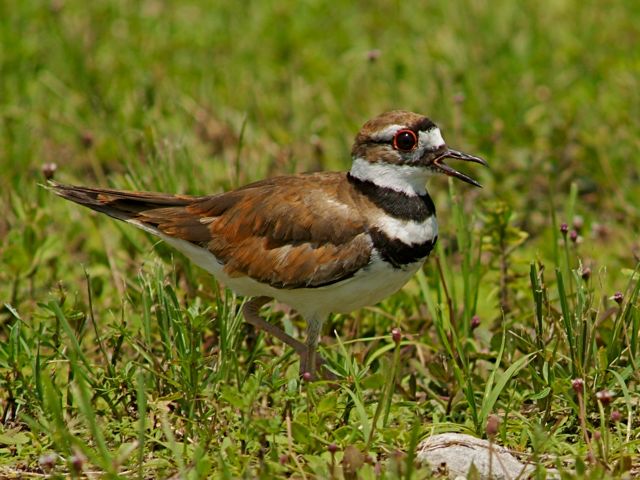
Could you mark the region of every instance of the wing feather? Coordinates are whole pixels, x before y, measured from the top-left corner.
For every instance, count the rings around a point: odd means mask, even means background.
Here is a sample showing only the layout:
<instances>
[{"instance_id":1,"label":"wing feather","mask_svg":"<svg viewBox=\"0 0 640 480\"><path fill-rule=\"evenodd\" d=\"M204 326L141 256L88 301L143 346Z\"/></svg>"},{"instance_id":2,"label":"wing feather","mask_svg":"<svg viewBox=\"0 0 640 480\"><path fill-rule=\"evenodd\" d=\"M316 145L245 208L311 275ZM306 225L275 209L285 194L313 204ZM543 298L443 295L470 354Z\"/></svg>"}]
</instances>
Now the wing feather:
<instances>
[{"instance_id":1,"label":"wing feather","mask_svg":"<svg viewBox=\"0 0 640 480\"><path fill-rule=\"evenodd\" d=\"M52 183L50 188L63 197L121 220L128 221L143 228L191 242L209 250L224 266L225 273L232 277L246 276L274 287L288 289L318 287L338 282L350 277L369 263L372 247L361 212L350 193L346 175L342 173L319 173L274 178L255 183L231 192L203 197L197 197L70 186Z\"/></svg>"}]
</instances>

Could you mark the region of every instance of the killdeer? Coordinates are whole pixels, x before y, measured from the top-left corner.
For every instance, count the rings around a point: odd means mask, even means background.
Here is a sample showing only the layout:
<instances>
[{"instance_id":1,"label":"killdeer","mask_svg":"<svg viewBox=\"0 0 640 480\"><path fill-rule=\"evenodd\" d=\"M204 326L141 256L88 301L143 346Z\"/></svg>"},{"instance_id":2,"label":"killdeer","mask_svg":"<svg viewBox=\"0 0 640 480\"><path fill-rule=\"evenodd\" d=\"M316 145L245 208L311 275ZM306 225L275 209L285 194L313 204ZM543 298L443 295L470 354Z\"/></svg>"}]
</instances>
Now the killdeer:
<instances>
[{"instance_id":1,"label":"killdeer","mask_svg":"<svg viewBox=\"0 0 640 480\"><path fill-rule=\"evenodd\" d=\"M330 313L347 313L377 302L401 288L422 265L437 241L438 229L434 204L425 187L427 179L432 173L442 173L479 187L475 180L447 165L444 159L456 159L487 165L483 159L448 148L438 127L427 117L406 111L389 111L365 123L356 137L352 149L352 166L349 172L329 172L281 176L256 182L233 191L206 196L197 196L125 191L50 183L51 189L62 197L131 224L164 240L240 295L252 297L244 306L243 315L248 323L273 335L294 349L300 356L300 371L315 375L317 363L316 351L323 324ZM305 318L308 330L305 344L258 316L259 308L272 299L288 304Z\"/></svg>"}]
</instances>

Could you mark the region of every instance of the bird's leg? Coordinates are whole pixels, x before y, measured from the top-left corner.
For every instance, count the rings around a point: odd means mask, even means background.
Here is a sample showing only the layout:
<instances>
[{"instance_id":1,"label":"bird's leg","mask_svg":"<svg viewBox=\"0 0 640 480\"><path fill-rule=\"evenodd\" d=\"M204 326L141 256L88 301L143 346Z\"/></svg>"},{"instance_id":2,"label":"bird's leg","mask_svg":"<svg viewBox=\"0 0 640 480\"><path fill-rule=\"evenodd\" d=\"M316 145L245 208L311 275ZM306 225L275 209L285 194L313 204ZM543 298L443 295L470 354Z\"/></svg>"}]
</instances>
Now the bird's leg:
<instances>
[{"instance_id":1,"label":"bird's leg","mask_svg":"<svg viewBox=\"0 0 640 480\"><path fill-rule=\"evenodd\" d=\"M300 369L300 375L302 375L306 372L310 372L312 380L316 378L316 371L317 367L322 365L322 359L317 357L317 349L324 319L314 315L307 319L308 326L307 330L306 351L304 355L301 354Z\"/></svg>"},{"instance_id":2,"label":"bird's leg","mask_svg":"<svg viewBox=\"0 0 640 480\"><path fill-rule=\"evenodd\" d=\"M306 344L301 342L287 334L281 329L269 323L259 316L259 309L273 298L262 296L253 298L244 304L243 310L243 314L245 321L256 328L274 336L295 350L300 357L300 373L301 377L307 371L311 374L313 379L315 379L317 369L322 367L324 363L323 359L317 356L317 348L324 318L312 316L308 322L308 335ZM331 380L336 379L331 373L325 370L323 374L327 379Z\"/></svg>"},{"instance_id":3,"label":"bird's leg","mask_svg":"<svg viewBox=\"0 0 640 480\"><path fill-rule=\"evenodd\" d=\"M276 326L269 323L259 316L259 309L273 298L262 296L253 298L245 303L242 311L246 322L263 331L274 336L291 347L302 357L307 355L307 346L284 332L284 331Z\"/></svg>"}]
</instances>

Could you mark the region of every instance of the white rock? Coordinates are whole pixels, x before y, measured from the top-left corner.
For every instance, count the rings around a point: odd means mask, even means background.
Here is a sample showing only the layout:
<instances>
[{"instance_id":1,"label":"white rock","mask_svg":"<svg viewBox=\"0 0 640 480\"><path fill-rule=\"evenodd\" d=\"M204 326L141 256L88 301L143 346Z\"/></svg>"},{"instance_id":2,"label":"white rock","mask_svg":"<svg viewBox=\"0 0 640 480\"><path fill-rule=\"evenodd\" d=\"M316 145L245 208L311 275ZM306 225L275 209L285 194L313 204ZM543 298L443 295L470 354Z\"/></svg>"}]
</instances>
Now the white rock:
<instances>
[{"instance_id":1,"label":"white rock","mask_svg":"<svg viewBox=\"0 0 640 480\"><path fill-rule=\"evenodd\" d=\"M428 464L434 472L447 473L449 479L466 478L472 465L474 465L481 479L505 480L526 479L535 468L530 465L525 465L518 460L505 448L485 440L479 439L465 434L448 433L431 436L418 445L417 460L424 464Z\"/></svg>"}]
</instances>

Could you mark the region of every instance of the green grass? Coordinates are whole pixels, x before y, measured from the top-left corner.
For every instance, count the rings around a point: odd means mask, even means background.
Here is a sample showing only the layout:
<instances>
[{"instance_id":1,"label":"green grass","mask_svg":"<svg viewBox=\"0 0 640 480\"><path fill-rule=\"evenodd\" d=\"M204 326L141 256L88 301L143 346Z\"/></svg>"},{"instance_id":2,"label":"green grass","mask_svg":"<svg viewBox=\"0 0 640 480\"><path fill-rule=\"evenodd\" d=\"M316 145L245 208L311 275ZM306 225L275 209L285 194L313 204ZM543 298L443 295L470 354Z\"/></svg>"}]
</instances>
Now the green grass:
<instances>
[{"instance_id":1,"label":"green grass","mask_svg":"<svg viewBox=\"0 0 640 480\"><path fill-rule=\"evenodd\" d=\"M544 478L545 468L559 468L569 478L612 478L640 474L639 369L640 158L640 7L636 2L512 1L388 2L207 2L31 0L0 3L0 324L0 477L35 475L152 478L258 477L341 478L351 469L361 478L426 478L426 468L413 464L412 447L433 432L462 431L483 437L489 414L501 418L497 440L538 465L537 478ZM139 232L58 199L43 188L42 166L55 161L57 181L196 194L219 192L268 176L298 171L348 169L350 142L363 121L391 107L427 113L440 125L449 144L488 159L492 169L476 173L485 187L482 191L436 178L428 185L438 209L441 233L437 250L407 287L377 306L333 319L323 338L324 354L339 377L335 385L299 382L296 355L268 337L250 335L239 314L242 302L174 251ZM270 320L299 335L304 323L280 304L269 310ZM390 338L393 327L404 334L398 345Z\"/></svg>"}]
</instances>

